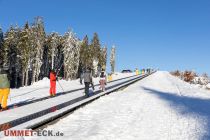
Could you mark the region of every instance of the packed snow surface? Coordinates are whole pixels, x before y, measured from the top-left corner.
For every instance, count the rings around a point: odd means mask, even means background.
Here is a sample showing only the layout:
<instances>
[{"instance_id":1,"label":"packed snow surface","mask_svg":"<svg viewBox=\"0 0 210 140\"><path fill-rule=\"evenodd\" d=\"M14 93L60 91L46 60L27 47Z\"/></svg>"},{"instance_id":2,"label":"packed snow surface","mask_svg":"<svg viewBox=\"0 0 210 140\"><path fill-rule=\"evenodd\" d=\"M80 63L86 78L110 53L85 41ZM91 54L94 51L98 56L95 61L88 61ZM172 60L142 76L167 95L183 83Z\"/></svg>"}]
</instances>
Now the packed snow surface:
<instances>
[{"instance_id":1,"label":"packed snow surface","mask_svg":"<svg viewBox=\"0 0 210 140\"><path fill-rule=\"evenodd\" d=\"M121 91L119 91L103 97L79 109L67 117L62 119L57 123L46 128L48 130L60 131L64 133L64 137L24 137L25 140L43 140L47 139L52 140L62 140L66 139L71 140L206 140L210 139L210 92L206 90L197 88L172 76L167 72L162 72L160 71L136 83Z\"/></svg>"}]
</instances>

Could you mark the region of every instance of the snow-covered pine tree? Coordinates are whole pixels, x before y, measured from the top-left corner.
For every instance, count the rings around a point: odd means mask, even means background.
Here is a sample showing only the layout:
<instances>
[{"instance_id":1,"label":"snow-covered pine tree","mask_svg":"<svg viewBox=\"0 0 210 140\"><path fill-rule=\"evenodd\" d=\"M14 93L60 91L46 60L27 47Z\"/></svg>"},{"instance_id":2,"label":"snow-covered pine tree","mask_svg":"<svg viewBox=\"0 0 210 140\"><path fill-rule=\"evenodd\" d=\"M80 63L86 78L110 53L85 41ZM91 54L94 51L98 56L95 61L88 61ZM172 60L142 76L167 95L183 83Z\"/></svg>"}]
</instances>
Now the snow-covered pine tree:
<instances>
[{"instance_id":1,"label":"snow-covered pine tree","mask_svg":"<svg viewBox=\"0 0 210 140\"><path fill-rule=\"evenodd\" d=\"M90 49L91 47L91 56L93 60L93 74L95 77L98 76L98 67L101 67L101 64L98 62L100 62L101 54L101 47L98 35L97 33L94 33L93 40L92 38Z\"/></svg>"},{"instance_id":2,"label":"snow-covered pine tree","mask_svg":"<svg viewBox=\"0 0 210 140\"><path fill-rule=\"evenodd\" d=\"M102 49L101 47L101 52L99 53L101 53L100 57L100 61L99 62L103 69L104 66L106 69L107 55L107 47L103 47Z\"/></svg>"},{"instance_id":3,"label":"snow-covered pine tree","mask_svg":"<svg viewBox=\"0 0 210 140\"><path fill-rule=\"evenodd\" d=\"M98 76L98 69L99 65L98 67L99 63L98 59L93 59L93 65L92 63L93 69L93 76L96 77Z\"/></svg>"},{"instance_id":4,"label":"snow-covered pine tree","mask_svg":"<svg viewBox=\"0 0 210 140\"><path fill-rule=\"evenodd\" d=\"M37 17L36 16L35 21L32 27L32 31L33 47L33 52L34 56L32 57L34 57L32 61L32 68L33 72L32 77L32 83L33 83L39 80L40 73L41 67L43 63L43 53L44 49L45 37L46 37L45 32L43 20L41 17Z\"/></svg>"},{"instance_id":5,"label":"snow-covered pine tree","mask_svg":"<svg viewBox=\"0 0 210 140\"><path fill-rule=\"evenodd\" d=\"M0 68L3 64L3 32L1 26L0 27Z\"/></svg>"},{"instance_id":6,"label":"snow-covered pine tree","mask_svg":"<svg viewBox=\"0 0 210 140\"><path fill-rule=\"evenodd\" d=\"M3 40L3 32L1 26L0 27L0 41L2 44ZM1 43L0 45L2 45Z\"/></svg>"},{"instance_id":7,"label":"snow-covered pine tree","mask_svg":"<svg viewBox=\"0 0 210 140\"><path fill-rule=\"evenodd\" d=\"M71 30L70 30L65 34L64 39L64 46L63 50L64 56L64 77L66 80L75 79L77 78L78 71L80 58L80 42L79 40Z\"/></svg>"},{"instance_id":8,"label":"snow-covered pine tree","mask_svg":"<svg viewBox=\"0 0 210 140\"><path fill-rule=\"evenodd\" d=\"M116 57L115 59L116 55L116 50L114 45L111 49L110 63L111 65L111 72L114 73L115 71L115 63L116 59L115 61Z\"/></svg>"},{"instance_id":9,"label":"snow-covered pine tree","mask_svg":"<svg viewBox=\"0 0 210 140\"><path fill-rule=\"evenodd\" d=\"M87 34L84 39L81 41L80 42L80 46L79 59L79 63L78 74L78 78L84 70L85 68L85 57L84 57L88 44L88 39Z\"/></svg>"},{"instance_id":10,"label":"snow-covered pine tree","mask_svg":"<svg viewBox=\"0 0 210 140\"><path fill-rule=\"evenodd\" d=\"M54 69L58 74L63 76L63 58L64 60L63 51L63 47L64 38L60 35L58 33L54 32L47 36L45 47L44 54L47 56L44 56L43 64L42 68L45 68L44 72L46 73L41 75L43 75L49 76L49 69Z\"/></svg>"},{"instance_id":11,"label":"snow-covered pine tree","mask_svg":"<svg viewBox=\"0 0 210 140\"><path fill-rule=\"evenodd\" d=\"M100 74L102 69L105 70L106 70L106 66L107 56L107 49L108 48L104 47L102 49L101 47L100 53L99 62L98 63L97 74L99 75Z\"/></svg>"},{"instance_id":12,"label":"snow-covered pine tree","mask_svg":"<svg viewBox=\"0 0 210 140\"><path fill-rule=\"evenodd\" d=\"M89 44L88 40L88 36L86 35L83 40L80 47L80 58L81 66L84 70L85 69L88 67L92 68L92 62L94 61L92 61L90 48L88 42Z\"/></svg>"},{"instance_id":13,"label":"snow-covered pine tree","mask_svg":"<svg viewBox=\"0 0 210 140\"><path fill-rule=\"evenodd\" d=\"M24 27L20 32L20 36L19 39L17 46L17 47L19 51L19 55L18 55L21 61L22 71L22 86L27 86L29 82L29 73L30 63L31 53L32 49L30 39L30 28L28 22L27 22Z\"/></svg>"},{"instance_id":14,"label":"snow-covered pine tree","mask_svg":"<svg viewBox=\"0 0 210 140\"><path fill-rule=\"evenodd\" d=\"M60 73L58 73L59 75L62 74L63 76L63 69L64 55L63 51L64 47L63 43L64 45L64 37L60 35L59 35L56 40L57 40L57 54L56 52L54 61L55 69L55 70Z\"/></svg>"},{"instance_id":15,"label":"snow-covered pine tree","mask_svg":"<svg viewBox=\"0 0 210 140\"><path fill-rule=\"evenodd\" d=\"M44 77L48 77L49 75L49 71L50 67L49 62L48 52L47 39L48 38L46 35L45 41L43 53L43 61L40 74L40 78L43 79Z\"/></svg>"},{"instance_id":16,"label":"snow-covered pine tree","mask_svg":"<svg viewBox=\"0 0 210 140\"><path fill-rule=\"evenodd\" d=\"M8 67L9 72L11 80L11 87L15 87L19 86L19 82L17 78L18 78L20 74L19 73L21 70L21 63L19 57L19 51L17 47L18 42L19 42L20 33L20 29L17 25L14 27L11 26L9 30L5 33L3 47L3 65L4 67Z\"/></svg>"},{"instance_id":17,"label":"snow-covered pine tree","mask_svg":"<svg viewBox=\"0 0 210 140\"><path fill-rule=\"evenodd\" d=\"M10 50L10 48L13 48L11 47L17 44L14 42L15 37L15 33L14 28L12 25L9 30L5 33L3 48L2 51L3 49L3 66L8 66L9 64L9 59L8 61Z\"/></svg>"},{"instance_id":18,"label":"snow-covered pine tree","mask_svg":"<svg viewBox=\"0 0 210 140\"><path fill-rule=\"evenodd\" d=\"M52 69L56 69L55 60L56 62L56 55L58 52L59 41L59 37L58 33L54 32L52 33L47 37L47 41L48 51L49 62L51 65L50 69L51 68Z\"/></svg>"}]
</instances>

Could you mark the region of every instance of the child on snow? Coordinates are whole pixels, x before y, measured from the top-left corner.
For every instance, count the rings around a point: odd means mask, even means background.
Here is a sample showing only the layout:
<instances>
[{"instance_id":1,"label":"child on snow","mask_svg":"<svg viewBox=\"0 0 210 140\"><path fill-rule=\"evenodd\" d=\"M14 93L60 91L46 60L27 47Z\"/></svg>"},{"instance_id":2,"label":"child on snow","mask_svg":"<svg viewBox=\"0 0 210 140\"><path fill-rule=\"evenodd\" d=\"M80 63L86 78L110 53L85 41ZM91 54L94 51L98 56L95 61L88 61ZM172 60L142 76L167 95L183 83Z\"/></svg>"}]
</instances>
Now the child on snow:
<instances>
[{"instance_id":1,"label":"child on snow","mask_svg":"<svg viewBox=\"0 0 210 140\"><path fill-rule=\"evenodd\" d=\"M107 80L106 74L104 70L103 69L99 77L101 79L99 81L100 85L99 89L102 89L100 90L105 91L105 87Z\"/></svg>"}]
</instances>

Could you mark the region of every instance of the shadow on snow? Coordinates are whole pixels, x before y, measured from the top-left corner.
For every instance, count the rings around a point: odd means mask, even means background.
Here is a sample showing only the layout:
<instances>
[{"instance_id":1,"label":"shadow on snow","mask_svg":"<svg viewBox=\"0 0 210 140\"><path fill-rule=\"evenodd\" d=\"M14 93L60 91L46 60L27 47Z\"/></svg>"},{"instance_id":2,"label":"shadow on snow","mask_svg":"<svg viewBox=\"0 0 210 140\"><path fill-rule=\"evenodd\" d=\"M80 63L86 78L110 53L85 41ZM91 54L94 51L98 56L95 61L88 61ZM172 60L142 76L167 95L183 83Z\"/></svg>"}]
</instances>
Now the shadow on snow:
<instances>
[{"instance_id":1,"label":"shadow on snow","mask_svg":"<svg viewBox=\"0 0 210 140\"><path fill-rule=\"evenodd\" d=\"M205 99L190 97L176 95L175 93L169 93L156 90L144 87L144 90L149 91L149 93L156 95L160 98L165 100L166 101L171 105L172 109L176 110L176 111L182 115L197 115L203 117L207 120L206 123L206 128L205 128L208 133L201 137L203 138L201 139L210 140L210 99ZM177 106L180 109L178 110L177 111Z\"/></svg>"}]
</instances>

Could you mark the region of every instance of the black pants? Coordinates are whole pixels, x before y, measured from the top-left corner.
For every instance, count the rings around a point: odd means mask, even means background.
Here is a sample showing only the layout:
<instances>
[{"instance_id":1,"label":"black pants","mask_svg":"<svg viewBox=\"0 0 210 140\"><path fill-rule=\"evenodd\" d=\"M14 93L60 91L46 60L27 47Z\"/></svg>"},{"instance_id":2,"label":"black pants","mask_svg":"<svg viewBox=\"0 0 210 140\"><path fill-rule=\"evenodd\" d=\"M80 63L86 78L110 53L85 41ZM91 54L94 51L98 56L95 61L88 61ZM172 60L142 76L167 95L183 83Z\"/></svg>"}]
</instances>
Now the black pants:
<instances>
[{"instance_id":1,"label":"black pants","mask_svg":"<svg viewBox=\"0 0 210 140\"><path fill-rule=\"evenodd\" d=\"M88 98L89 94L89 88L90 82L85 82L85 94Z\"/></svg>"},{"instance_id":2,"label":"black pants","mask_svg":"<svg viewBox=\"0 0 210 140\"><path fill-rule=\"evenodd\" d=\"M90 83L93 90L95 89L94 86L93 82Z\"/></svg>"},{"instance_id":3,"label":"black pants","mask_svg":"<svg viewBox=\"0 0 210 140\"><path fill-rule=\"evenodd\" d=\"M81 77L80 79L80 84L82 85L83 84L82 79Z\"/></svg>"}]
</instances>

